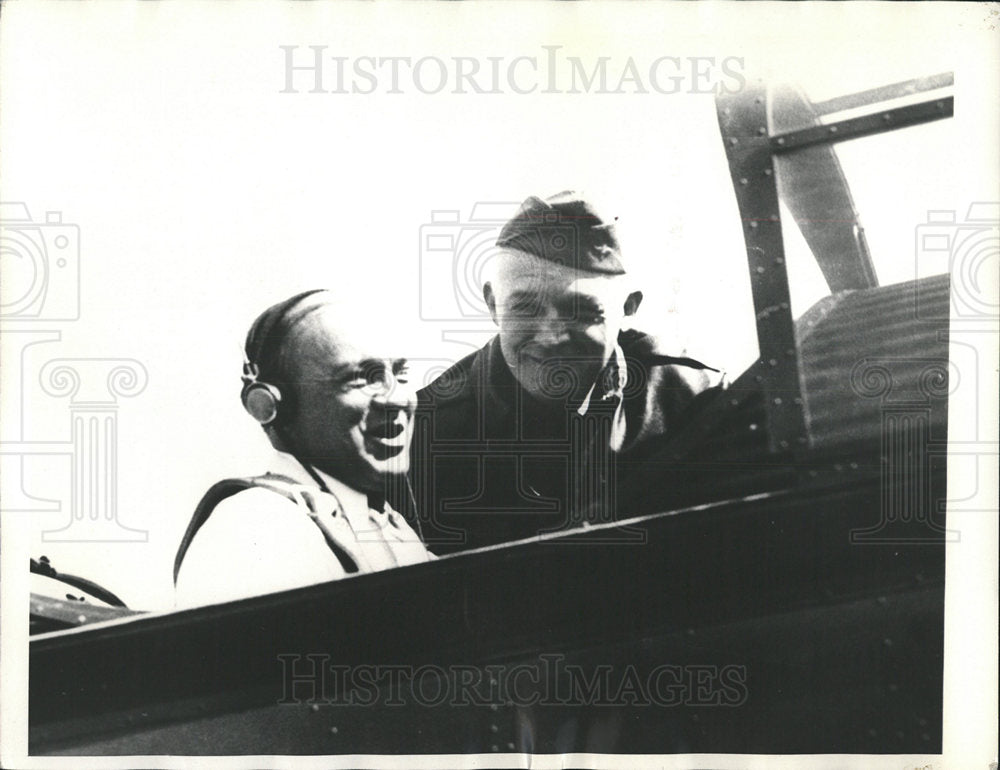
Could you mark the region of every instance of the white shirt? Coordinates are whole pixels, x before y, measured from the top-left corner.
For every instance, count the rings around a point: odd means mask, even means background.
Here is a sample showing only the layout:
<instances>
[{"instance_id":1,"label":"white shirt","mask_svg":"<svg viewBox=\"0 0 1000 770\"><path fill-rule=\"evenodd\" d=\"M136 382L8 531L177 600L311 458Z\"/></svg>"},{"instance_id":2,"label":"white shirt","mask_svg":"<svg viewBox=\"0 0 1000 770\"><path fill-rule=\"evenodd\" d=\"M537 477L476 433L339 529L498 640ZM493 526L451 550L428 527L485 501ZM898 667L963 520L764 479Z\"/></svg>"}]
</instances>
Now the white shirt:
<instances>
[{"instance_id":1,"label":"white shirt","mask_svg":"<svg viewBox=\"0 0 1000 770\"><path fill-rule=\"evenodd\" d=\"M328 536L348 554L362 573L420 562L433 558L403 518L387 506L385 513L370 509L366 495L317 470L330 492L323 492L293 456L278 451L269 472L295 480L298 503L274 491L259 487L244 490L220 502L193 539L183 561L176 584L175 603L179 607L218 603L340 579L349 574L326 541Z\"/></svg>"}]
</instances>

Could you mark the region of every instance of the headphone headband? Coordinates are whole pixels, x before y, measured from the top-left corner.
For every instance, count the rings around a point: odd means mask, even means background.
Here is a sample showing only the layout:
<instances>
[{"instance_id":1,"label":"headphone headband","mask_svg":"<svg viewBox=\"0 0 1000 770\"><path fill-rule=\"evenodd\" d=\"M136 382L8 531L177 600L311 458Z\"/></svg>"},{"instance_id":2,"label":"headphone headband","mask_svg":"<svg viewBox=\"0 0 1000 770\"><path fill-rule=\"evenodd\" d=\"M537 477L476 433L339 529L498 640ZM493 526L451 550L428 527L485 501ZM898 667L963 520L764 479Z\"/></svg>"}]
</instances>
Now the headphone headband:
<instances>
[{"instance_id":1,"label":"headphone headband","mask_svg":"<svg viewBox=\"0 0 1000 770\"><path fill-rule=\"evenodd\" d=\"M327 301L304 304L304 300L327 291L322 289L315 289L300 293L268 308L252 324L245 340L241 398L245 408L261 425L268 425L277 418L282 395L279 388L265 380L280 374L279 368L281 347L289 332L297 322L314 310L325 305ZM297 308L303 312L292 314Z\"/></svg>"},{"instance_id":2,"label":"headphone headband","mask_svg":"<svg viewBox=\"0 0 1000 770\"><path fill-rule=\"evenodd\" d=\"M292 312L305 300L325 291L321 289L314 289L293 296L268 308L255 320L247 334L244 348L245 358L244 371L248 375L247 366L254 367L254 378L272 376L282 344L295 322L301 319L302 315L293 316ZM322 305L317 304L308 308L308 312Z\"/></svg>"}]
</instances>

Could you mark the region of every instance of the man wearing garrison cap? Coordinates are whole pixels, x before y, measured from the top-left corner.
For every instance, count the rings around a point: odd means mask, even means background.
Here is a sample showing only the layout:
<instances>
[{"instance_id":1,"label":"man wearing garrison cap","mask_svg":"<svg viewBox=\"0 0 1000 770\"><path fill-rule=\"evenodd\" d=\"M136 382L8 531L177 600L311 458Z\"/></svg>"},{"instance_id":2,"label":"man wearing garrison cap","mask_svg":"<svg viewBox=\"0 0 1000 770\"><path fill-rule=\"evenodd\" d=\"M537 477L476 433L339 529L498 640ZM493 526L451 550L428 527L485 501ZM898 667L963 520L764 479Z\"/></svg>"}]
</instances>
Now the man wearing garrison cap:
<instances>
[{"instance_id":1,"label":"man wearing garrison cap","mask_svg":"<svg viewBox=\"0 0 1000 770\"><path fill-rule=\"evenodd\" d=\"M384 501L395 480L405 482L416 397L408 382L406 360L397 352L398 339L384 326L357 323L357 315L329 290L300 293L267 309L256 319L246 338L241 397L245 410L260 424L275 451L267 474L223 480L210 488L197 507L177 553L174 568L177 605L208 604L282 590L427 560L430 556L414 530Z\"/></svg>"},{"instance_id":2,"label":"man wearing garrison cap","mask_svg":"<svg viewBox=\"0 0 1000 770\"><path fill-rule=\"evenodd\" d=\"M691 401L710 388L713 370L691 359L663 354L652 337L623 327L643 299L627 274L613 219L603 218L586 199L570 191L545 199L529 197L499 234L493 274L483 287L483 297L499 333L483 348L458 362L417 395L420 403L412 466L418 506L430 549L442 553L531 537L583 525L619 520L630 512L615 510L620 499L616 486L628 461L651 439L673 430L692 413Z\"/></svg>"}]
</instances>

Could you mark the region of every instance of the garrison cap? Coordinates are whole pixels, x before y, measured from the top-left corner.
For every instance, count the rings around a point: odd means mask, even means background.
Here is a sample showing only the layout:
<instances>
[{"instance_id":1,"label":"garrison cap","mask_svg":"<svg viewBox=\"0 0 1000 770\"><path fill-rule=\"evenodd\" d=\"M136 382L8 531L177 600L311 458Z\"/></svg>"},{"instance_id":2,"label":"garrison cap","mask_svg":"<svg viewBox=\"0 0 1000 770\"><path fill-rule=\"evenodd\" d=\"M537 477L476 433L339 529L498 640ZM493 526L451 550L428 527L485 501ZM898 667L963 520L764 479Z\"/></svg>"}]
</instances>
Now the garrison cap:
<instances>
[{"instance_id":1,"label":"garrison cap","mask_svg":"<svg viewBox=\"0 0 1000 770\"><path fill-rule=\"evenodd\" d=\"M573 191L565 191L544 200L534 196L525 199L516 215L503 227L496 243L498 247L513 249L530 254L547 261L588 272L610 275L625 274L620 246L615 230L616 217L608 222L598 214L592 204Z\"/></svg>"}]
</instances>

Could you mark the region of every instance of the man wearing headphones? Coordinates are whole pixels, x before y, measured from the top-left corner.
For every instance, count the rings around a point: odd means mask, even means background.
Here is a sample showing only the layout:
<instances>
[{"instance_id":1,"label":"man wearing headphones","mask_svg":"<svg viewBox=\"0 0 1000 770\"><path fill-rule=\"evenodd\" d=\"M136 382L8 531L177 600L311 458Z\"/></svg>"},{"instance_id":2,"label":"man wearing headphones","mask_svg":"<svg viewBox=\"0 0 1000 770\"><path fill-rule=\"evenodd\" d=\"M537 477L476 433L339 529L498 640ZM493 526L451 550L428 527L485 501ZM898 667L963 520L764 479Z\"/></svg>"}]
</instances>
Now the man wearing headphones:
<instances>
[{"instance_id":1,"label":"man wearing headphones","mask_svg":"<svg viewBox=\"0 0 1000 770\"><path fill-rule=\"evenodd\" d=\"M432 558L408 523L385 502L386 491L405 483L416 395L408 384L406 359L394 356L393 342L368 325L350 323L329 291L316 290L299 294L269 308L253 324L246 339L242 399L245 410L261 424L276 453L270 472L262 476L223 480L212 487L200 501L179 548L174 569L178 606L215 603L318 583Z\"/></svg>"}]
</instances>

